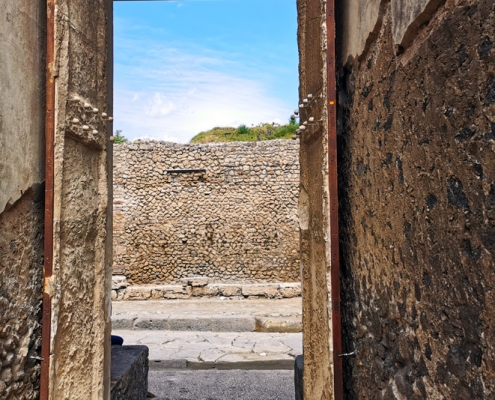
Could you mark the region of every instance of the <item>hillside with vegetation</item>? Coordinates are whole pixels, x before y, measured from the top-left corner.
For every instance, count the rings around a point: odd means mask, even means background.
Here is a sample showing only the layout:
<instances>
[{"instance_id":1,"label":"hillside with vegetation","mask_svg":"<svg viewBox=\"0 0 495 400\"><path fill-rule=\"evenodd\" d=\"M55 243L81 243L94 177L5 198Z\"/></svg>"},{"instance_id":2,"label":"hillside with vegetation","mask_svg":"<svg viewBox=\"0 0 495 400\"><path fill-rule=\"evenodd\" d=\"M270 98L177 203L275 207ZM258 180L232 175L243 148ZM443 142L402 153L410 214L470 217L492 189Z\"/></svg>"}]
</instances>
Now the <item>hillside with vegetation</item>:
<instances>
[{"instance_id":1,"label":"hillside with vegetation","mask_svg":"<svg viewBox=\"0 0 495 400\"><path fill-rule=\"evenodd\" d=\"M242 125L236 128L232 127L216 127L208 131L202 132L193 137L189 143L194 144L217 142L249 142L265 140L282 139L292 139L295 134L299 126L297 123L290 123L286 125L277 125L267 123L249 127Z\"/></svg>"}]
</instances>

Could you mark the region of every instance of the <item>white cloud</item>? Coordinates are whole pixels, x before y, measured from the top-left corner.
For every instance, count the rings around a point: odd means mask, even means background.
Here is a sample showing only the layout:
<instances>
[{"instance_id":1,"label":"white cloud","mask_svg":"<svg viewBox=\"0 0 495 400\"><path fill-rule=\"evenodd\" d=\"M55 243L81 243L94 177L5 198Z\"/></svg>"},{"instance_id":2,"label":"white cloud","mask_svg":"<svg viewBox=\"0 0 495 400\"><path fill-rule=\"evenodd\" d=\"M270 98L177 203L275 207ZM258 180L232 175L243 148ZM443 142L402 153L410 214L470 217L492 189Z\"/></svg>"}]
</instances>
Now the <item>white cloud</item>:
<instances>
[{"instance_id":1,"label":"white cloud","mask_svg":"<svg viewBox=\"0 0 495 400\"><path fill-rule=\"evenodd\" d=\"M124 136L131 139L147 137L170 141L187 142L197 133L218 126L232 126L257 124L261 122L286 121L292 109L285 101L274 97L267 91L262 70L251 78L246 78L248 72L244 64L235 60L233 56L212 51L208 49L178 44L163 45L146 40L126 39L121 37L116 51L119 62L116 63L116 75L114 101L115 105L115 129L122 129Z\"/></svg>"},{"instance_id":2,"label":"white cloud","mask_svg":"<svg viewBox=\"0 0 495 400\"><path fill-rule=\"evenodd\" d=\"M161 93L155 93L150 100L148 98L148 108L146 112L147 115L152 117L159 116L164 116L169 115L172 111L176 109L175 104L165 98L165 96Z\"/></svg>"}]
</instances>

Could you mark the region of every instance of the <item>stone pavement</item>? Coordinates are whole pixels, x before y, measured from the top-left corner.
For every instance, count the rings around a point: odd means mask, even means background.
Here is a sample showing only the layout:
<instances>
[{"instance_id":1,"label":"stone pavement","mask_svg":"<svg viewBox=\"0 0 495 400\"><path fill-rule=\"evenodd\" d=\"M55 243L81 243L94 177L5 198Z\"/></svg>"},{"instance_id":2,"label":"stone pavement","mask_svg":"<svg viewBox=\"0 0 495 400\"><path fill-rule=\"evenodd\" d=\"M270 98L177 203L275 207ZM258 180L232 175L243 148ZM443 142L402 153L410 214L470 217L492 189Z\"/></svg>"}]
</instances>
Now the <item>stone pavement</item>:
<instances>
[{"instance_id":1,"label":"stone pavement","mask_svg":"<svg viewBox=\"0 0 495 400\"><path fill-rule=\"evenodd\" d=\"M295 356L302 353L302 333L269 333L247 332L206 332L168 331L116 330L111 333L124 337L125 345L132 345L141 344L149 347L150 370L167 369L181 369L185 368L198 369L251 369L255 370L268 369L293 369Z\"/></svg>"},{"instance_id":2,"label":"stone pavement","mask_svg":"<svg viewBox=\"0 0 495 400\"><path fill-rule=\"evenodd\" d=\"M119 301L112 303L112 329L143 330L200 331L233 332L302 332L302 308L301 297L284 299L249 299L211 298L176 300Z\"/></svg>"},{"instance_id":3,"label":"stone pavement","mask_svg":"<svg viewBox=\"0 0 495 400\"><path fill-rule=\"evenodd\" d=\"M270 300L222 300L218 299L143 301L123 301L113 303L112 334L122 336L126 345L141 344L149 346L150 370L191 368L195 369L293 369L295 355L302 354L301 312L301 298Z\"/></svg>"}]
</instances>

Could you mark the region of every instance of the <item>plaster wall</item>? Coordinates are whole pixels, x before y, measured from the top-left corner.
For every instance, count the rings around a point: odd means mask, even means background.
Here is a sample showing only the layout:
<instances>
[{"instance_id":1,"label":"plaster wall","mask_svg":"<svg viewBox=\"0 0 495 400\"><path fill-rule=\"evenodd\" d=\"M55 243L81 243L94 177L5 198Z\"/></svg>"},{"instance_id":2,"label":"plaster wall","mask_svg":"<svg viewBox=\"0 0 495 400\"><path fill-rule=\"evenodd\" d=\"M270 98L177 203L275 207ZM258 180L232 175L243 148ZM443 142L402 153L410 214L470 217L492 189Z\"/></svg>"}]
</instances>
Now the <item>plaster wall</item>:
<instances>
[{"instance_id":1,"label":"plaster wall","mask_svg":"<svg viewBox=\"0 0 495 400\"><path fill-rule=\"evenodd\" d=\"M0 259L0 399L36 399L39 392L39 361L33 358L39 355L40 337L41 304L43 285L43 237L44 155L44 80L45 2L28 0L4 0L0 17Z\"/></svg>"},{"instance_id":2,"label":"plaster wall","mask_svg":"<svg viewBox=\"0 0 495 400\"><path fill-rule=\"evenodd\" d=\"M384 5L388 0L372 0L368 1L358 0L349 0L342 9L341 13L339 17L342 22L338 28L342 31L341 38L342 54L344 63L349 57L359 57L374 39L379 31L382 22Z\"/></svg>"},{"instance_id":3,"label":"plaster wall","mask_svg":"<svg viewBox=\"0 0 495 400\"><path fill-rule=\"evenodd\" d=\"M337 2L340 11L337 20L337 24L340 31L339 38L341 50L341 59L344 64L349 60L355 59L362 61L371 46L376 40L382 28L384 17L390 6L390 14L393 44L396 50L409 46L420 28L431 18L442 2L441 0L418 0L414 1L400 0L350 0L342 3Z\"/></svg>"},{"instance_id":4,"label":"plaster wall","mask_svg":"<svg viewBox=\"0 0 495 400\"><path fill-rule=\"evenodd\" d=\"M210 282L299 282L299 238L297 208L299 180L299 142L292 140L271 140L248 143L229 143L186 145L154 141L136 141L115 146L114 167L114 270L125 275L130 284L171 283L187 277L198 276L209 278ZM181 169L204 169L204 172L180 173L172 172Z\"/></svg>"},{"instance_id":5,"label":"plaster wall","mask_svg":"<svg viewBox=\"0 0 495 400\"><path fill-rule=\"evenodd\" d=\"M495 4L490 0L448 0L441 5L431 2L386 1L374 9L382 18L379 28L364 47L361 42L354 42L352 30L360 30L345 19L340 33L341 59L348 62L341 72L342 127L339 144L340 227L341 231L344 352L357 351L356 355L345 358L346 397L354 399L486 399L495 396L495 352L491 338L495 337L494 285L495 191L495 48ZM343 4L343 15L354 15L356 11ZM369 2L359 1L360 7L367 7Z\"/></svg>"},{"instance_id":6,"label":"plaster wall","mask_svg":"<svg viewBox=\"0 0 495 400\"><path fill-rule=\"evenodd\" d=\"M0 133L0 212L4 211L7 205L11 205L22 197L25 192L42 181L44 174L44 165L41 151L44 147L43 127L44 121L43 109L44 75L45 19L44 3L37 1L27 1L5 0L2 4L2 17L0 27L1 48L0 59Z\"/></svg>"}]
</instances>

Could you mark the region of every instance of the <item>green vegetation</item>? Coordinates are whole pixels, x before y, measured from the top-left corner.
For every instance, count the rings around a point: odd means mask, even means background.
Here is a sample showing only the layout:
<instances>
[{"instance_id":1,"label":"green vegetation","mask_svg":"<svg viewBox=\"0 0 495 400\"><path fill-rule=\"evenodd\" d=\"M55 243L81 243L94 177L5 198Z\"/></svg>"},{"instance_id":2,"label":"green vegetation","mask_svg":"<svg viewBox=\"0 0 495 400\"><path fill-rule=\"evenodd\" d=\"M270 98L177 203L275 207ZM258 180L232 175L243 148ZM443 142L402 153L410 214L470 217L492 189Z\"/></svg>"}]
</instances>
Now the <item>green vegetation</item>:
<instances>
[{"instance_id":1,"label":"green vegetation","mask_svg":"<svg viewBox=\"0 0 495 400\"><path fill-rule=\"evenodd\" d=\"M116 130L114 136L114 144L118 144L127 142L129 140L126 138L121 134L122 130Z\"/></svg>"},{"instance_id":2,"label":"green vegetation","mask_svg":"<svg viewBox=\"0 0 495 400\"><path fill-rule=\"evenodd\" d=\"M238 127L236 132L239 134L248 134L250 131L248 127L244 124L243 124Z\"/></svg>"},{"instance_id":3,"label":"green vegetation","mask_svg":"<svg viewBox=\"0 0 495 400\"><path fill-rule=\"evenodd\" d=\"M241 125L237 128L231 127L216 127L208 131L202 132L191 139L190 143L194 144L216 142L249 142L265 140L282 139L291 139L296 134L299 124L292 122L286 125L274 125L266 123L250 127L250 128L245 125Z\"/></svg>"}]
</instances>

